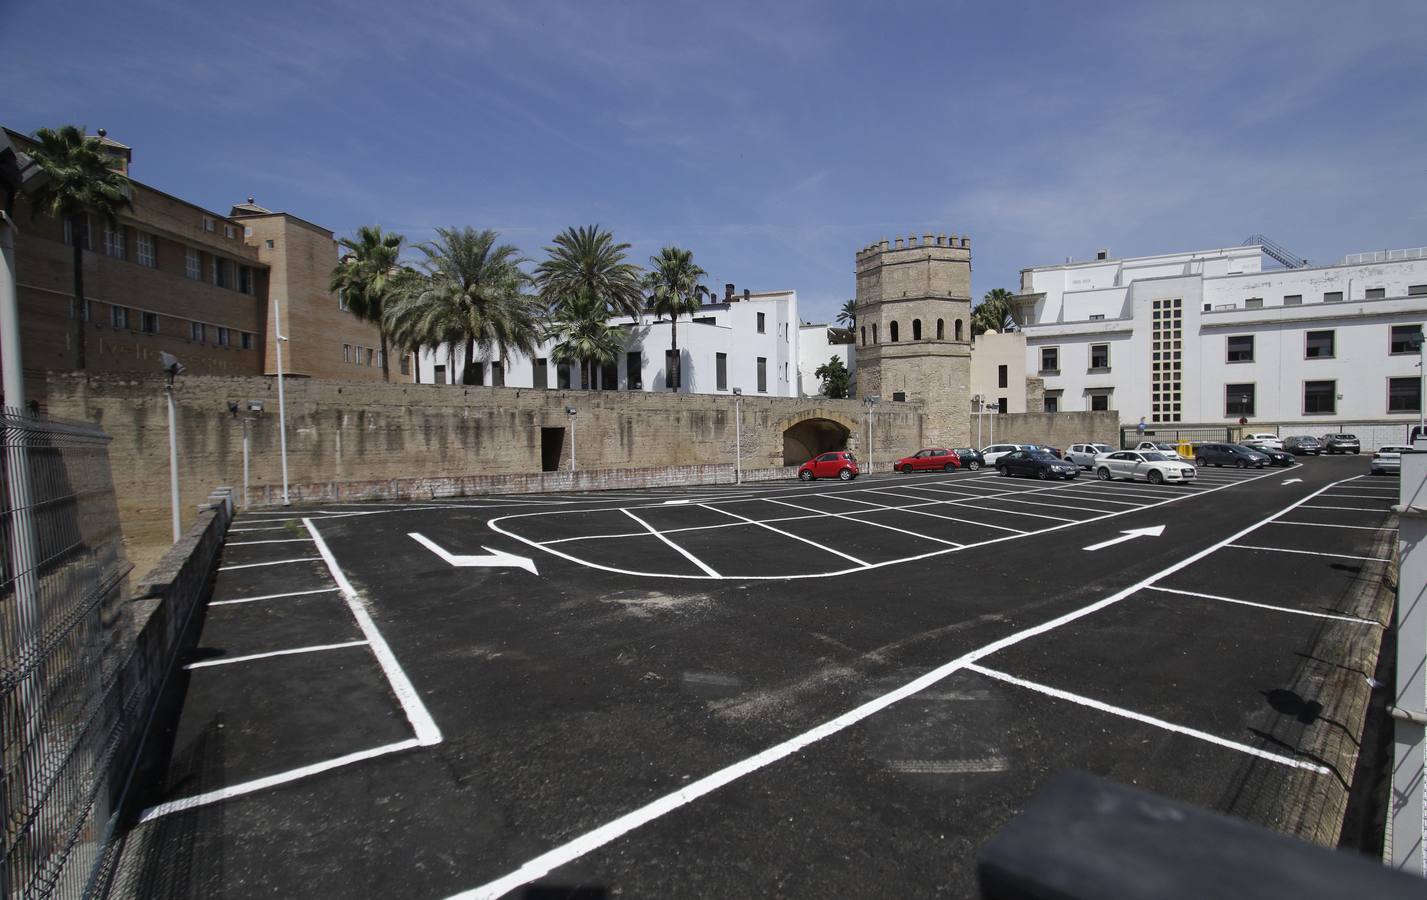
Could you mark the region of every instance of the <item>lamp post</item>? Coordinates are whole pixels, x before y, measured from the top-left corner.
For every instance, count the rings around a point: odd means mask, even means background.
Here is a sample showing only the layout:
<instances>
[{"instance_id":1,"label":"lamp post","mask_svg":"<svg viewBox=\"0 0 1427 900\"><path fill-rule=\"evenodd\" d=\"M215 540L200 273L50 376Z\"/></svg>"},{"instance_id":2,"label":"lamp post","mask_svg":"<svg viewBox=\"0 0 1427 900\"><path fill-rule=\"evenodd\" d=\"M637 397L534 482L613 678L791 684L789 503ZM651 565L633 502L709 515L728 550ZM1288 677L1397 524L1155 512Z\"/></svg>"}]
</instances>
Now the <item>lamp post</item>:
<instances>
[{"instance_id":1,"label":"lamp post","mask_svg":"<svg viewBox=\"0 0 1427 900\"><path fill-rule=\"evenodd\" d=\"M246 509L250 504L250 425L256 422L256 418L246 415L239 417L239 404L234 401L228 401L229 412L236 418L240 418L242 428L243 480L243 496L242 504ZM248 412L261 413L263 409L261 401L248 401Z\"/></svg>"},{"instance_id":2,"label":"lamp post","mask_svg":"<svg viewBox=\"0 0 1427 900\"><path fill-rule=\"evenodd\" d=\"M273 300L278 395L279 405L280 450L284 507L290 505L288 467L286 444L285 411L284 378L282 344L288 339L281 334L280 302L275 296Z\"/></svg>"},{"instance_id":3,"label":"lamp post","mask_svg":"<svg viewBox=\"0 0 1427 900\"><path fill-rule=\"evenodd\" d=\"M869 395L865 400L868 417L868 469L869 475L875 471L874 461L875 457L875 407L880 401L880 395Z\"/></svg>"},{"instance_id":4,"label":"lamp post","mask_svg":"<svg viewBox=\"0 0 1427 900\"><path fill-rule=\"evenodd\" d=\"M977 420L977 440L976 449L980 449L983 446L982 441L982 407L981 409L982 397L980 394L973 395L972 401L976 408Z\"/></svg>"},{"instance_id":5,"label":"lamp post","mask_svg":"<svg viewBox=\"0 0 1427 900\"><path fill-rule=\"evenodd\" d=\"M1408 443L1415 446L1415 442L1418 437L1427 436L1427 340L1420 330L1409 338L1409 345L1415 347L1419 353L1419 424L1413 439Z\"/></svg>"},{"instance_id":6,"label":"lamp post","mask_svg":"<svg viewBox=\"0 0 1427 900\"><path fill-rule=\"evenodd\" d=\"M572 406L566 406L565 410L569 418L571 430L571 460L570 469L573 473L577 467L576 460L576 419L578 412L577 408Z\"/></svg>"},{"instance_id":7,"label":"lamp post","mask_svg":"<svg viewBox=\"0 0 1427 900\"><path fill-rule=\"evenodd\" d=\"M742 389L735 387L732 391L735 401L736 456L735 469L735 484L741 484L741 405Z\"/></svg>"},{"instance_id":8,"label":"lamp post","mask_svg":"<svg viewBox=\"0 0 1427 900\"><path fill-rule=\"evenodd\" d=\"M181 536L181 522L176 425L175 377L185 372L185 367L172 354L160 351L160 361L167 378L165 389L167 405L172 531L173 540L176 544Z\"/></svg>"}]
</instances>

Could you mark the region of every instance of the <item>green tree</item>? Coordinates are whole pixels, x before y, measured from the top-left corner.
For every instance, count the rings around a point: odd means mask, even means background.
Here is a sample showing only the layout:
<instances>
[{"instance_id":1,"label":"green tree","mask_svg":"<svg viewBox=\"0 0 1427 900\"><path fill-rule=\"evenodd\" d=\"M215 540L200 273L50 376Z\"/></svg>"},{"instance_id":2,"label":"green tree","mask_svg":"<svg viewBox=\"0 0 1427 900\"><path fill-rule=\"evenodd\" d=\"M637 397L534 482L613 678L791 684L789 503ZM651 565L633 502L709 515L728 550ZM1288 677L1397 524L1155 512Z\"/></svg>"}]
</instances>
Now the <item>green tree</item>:
<instances>
[{"instance_id":1,"label":"green tree","mask_svg":"<svg viewBox=\"0 0 1427 900\"><path fill-rule=\"evenodd\" d=\"M376 324L380 335L383 379L390 382L389 349L389 331L384 313L387 304L391 298L390 285L393 276L400 271L398 262L404 237L396 233L383 231L379 226L360 226L355 239L343 238L338 243L349 252L334 269L330 278L330 289L341 294L349 311L360 319Z\"/></svg>"},{"instance_id":2,"label":"green tree","mask_svg":"<svg viewBox=\"0 0 1427 900\"><path fill-rule=\"evenodd\" d=\"M588 295L574 295L557 307L550 319L546 336L560 339L551 349L551 357L557 364L578 365L581 369L583 386L588 389L593 388L596 380L596 373L601 367L614 363L623 348L623 330L610 324L606 307Z\"/></svg>"},{"instance_id":3,"label":"green tree","mask_svg":"<svg viewBox=\"0 0 1427 900\"><path fill-rule=\"evenodd\" d=\"M973 334L981 334L991 329L1001 332L1015 330L1016 324L1011 312L1011 292L1003 288L996 288L987 292L972 313L971 324Z\"/></svg>"},{"instance_id":4,"label":"green tree","mask_svg":"<svg viewBox=\"0 0 1427 900\"><path fill-rule=\"evenodd\" d=\"M839 356L832 356L828 362L817 368L813 375L821 380L821 393L829 399L846 399L849 395L851 380L851 375Z\"/></svg>"},{"instance_id":5,"label":"green tree","mask_svg":"<svg viewBox=\"0 0 1427 900\"><path fill-rule=\"evenodd\" d=\"M856 303L855 299L850 299L843 304L838 313L835 321L849 329L855 329L857 315L856 310Z\"/></svg>"},{"instance_id":6,"label":"green tree","mask_svg":"<svg viewBox=\"0 0 1427 900\"><path fill-rule=\"evenodd\" d=\"M651 268L645 278L645 289L649 291L648 308L658 316L668 315L671 320L671 389L677 392L681 386L681 362L677 340L677 320L680 314L690 314L699 310L701 297L708 295L708 289L698 283L707 273L693 262L691 251L675 247L664 247L658 256L650 258Z\"/></svg>"},{"instance_id":7,"label":"green tree","mask_svg":"<svg viewBox=\"0 0 1427 900\"><path fill-rule=\"evenodd\" d=\"M75 313L76 369L86 369L86 302L84 294L82 250L86 239L89 213L97 215L110 225L116 224L119 211L131 207L129 179L112 167L112 161L98 137L88 137L77 126L65 125L56 130L41 128L33 135L39 147L30 154L45 176L40 187L31 192L32 211L55 217L68 224L71 237Z\"/></svg>"},{"instance_id":8,"label":"green tree","mask_svg":"<svg viewBox=\"0 0 1427 900\"><path fill-rule=\"evenodd\" d=\"M545 248L548 257L536 267L535 275L540 297L548 309L553 310L564 303L588 300L603 305L609 315L639 315L644 305L640 267L626 261L625 252L631 245L615 242L611 233L597 225L576 228L571 227L555 237L552 246Z\"/></svg>"}]
</instances>

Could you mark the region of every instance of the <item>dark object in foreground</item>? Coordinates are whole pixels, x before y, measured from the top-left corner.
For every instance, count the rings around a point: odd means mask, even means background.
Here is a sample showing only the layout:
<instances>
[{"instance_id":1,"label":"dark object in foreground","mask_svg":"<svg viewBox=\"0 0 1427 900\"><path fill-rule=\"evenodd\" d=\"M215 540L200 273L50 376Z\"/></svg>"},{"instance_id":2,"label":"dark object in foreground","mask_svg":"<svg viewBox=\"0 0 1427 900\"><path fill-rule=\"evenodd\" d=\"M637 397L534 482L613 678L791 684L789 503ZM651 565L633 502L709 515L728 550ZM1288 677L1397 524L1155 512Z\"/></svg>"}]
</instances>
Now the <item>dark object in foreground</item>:
<instances>
[{"instance_id":1,"label":"dark object in foreground","mask_svg":"<svg viewBox=\"0 0 1427 900\"><path fill-rule=\"evenodd\" d=\"M1078 772L1058 774L1034 796L1025 810L984 846L977 866L982 900L1138 900L1196 900L1244 897L1266 900L1340 900L1344 897L1370 897L1376 900L1421 900L1423 881L1352 854L1327 849L1242 821Z\"/></svg>"}]
</instances>

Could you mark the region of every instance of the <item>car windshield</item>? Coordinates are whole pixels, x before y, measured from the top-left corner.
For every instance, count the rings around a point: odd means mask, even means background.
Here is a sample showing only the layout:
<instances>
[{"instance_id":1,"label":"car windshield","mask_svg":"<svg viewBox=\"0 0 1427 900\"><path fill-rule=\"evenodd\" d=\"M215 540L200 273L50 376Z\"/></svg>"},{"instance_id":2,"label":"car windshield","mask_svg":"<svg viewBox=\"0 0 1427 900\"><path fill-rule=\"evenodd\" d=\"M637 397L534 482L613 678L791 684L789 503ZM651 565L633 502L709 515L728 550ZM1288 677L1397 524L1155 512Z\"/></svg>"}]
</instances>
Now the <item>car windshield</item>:
<instances>
[{"instance_id":1,"label":"car windshield","mask_svg":"<svg viewBox=\"0 0 1427 900\"><path fill-rule=\"evenodd\" d=\"M1357 439L1355 435L1349 434L1340 434L1334 436L1337 440L1352 441L1356 441Z\"/></svg>"},{"instance_id":2,"label":"car windshield","mask_svg":"<svg viewBox=\"0 0 1427 900\"><path fill-rule=\"evenodd\" d=\"M1170 457L1163 453L1155 451L1146 451L1141 454L1144 460L1151 462L1158 462L1169 461Z\"/></svg>"},{"instance_id":3,"label":"car windshield","mask_svg":"<svg viewBox=\"0 0 1427 900\"><path fill-rule=\"evenodd\" d=\"M1097 452L1114 452L1114 448L1106 444L1095 444L1091 445Z\"/></svg>"},{"instance_id":4,"label":"car windshield","mask_svg":"<svg viewBox=\"0 0 1427 900\"><path fill-rule=\"evenodd\" d=\"M1167 442L1160 442L1153 445L1160 450L1175 452L1175 446L1172 444Z\"/></svg>"}]
</instances>

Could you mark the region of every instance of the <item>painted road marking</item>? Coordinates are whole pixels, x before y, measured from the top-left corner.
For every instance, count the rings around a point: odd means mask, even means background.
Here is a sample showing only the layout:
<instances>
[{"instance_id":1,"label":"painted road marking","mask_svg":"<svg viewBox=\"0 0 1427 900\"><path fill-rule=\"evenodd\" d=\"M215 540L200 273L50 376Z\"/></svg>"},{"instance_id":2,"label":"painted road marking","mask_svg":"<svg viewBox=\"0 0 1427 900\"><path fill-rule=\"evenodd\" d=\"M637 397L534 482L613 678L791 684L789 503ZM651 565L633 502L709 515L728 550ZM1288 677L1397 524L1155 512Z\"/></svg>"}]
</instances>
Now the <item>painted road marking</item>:
<instances>
[{"instance_id":1,"label":"painted road marking","mask_svg":"<svg viewBox=\"0 0 1427 900\"><path fill-rule=\"evenodd\" d=\"M651 534L675 550L707 575L713 578L722 578L722 576L696 556L661 533L647 522L635 515L627 508L623 510L624 514L643 527Z\"/></svg>"},{"instance_id":2,"label":"painted road marking","mask_svg":"<svg viewBox=\"0 0 1427 900\"><path fill-rule=\"evenodd\" d=\"M225 546L229 547L238 546L251 546L256 545L298 542L311 543L311 538L289 538L285 539L275 539L231 542L225 542Z\"/></svg>"},{"instance_id":3,"label":"painted road marking","mask_svg":"<svg viewBox=\"0 0 1427 900\"><path fill-rule=\"evenodd\" d=\"M1387 509L1377 508L1347 507L1320 505L1304 506L1305 509L1321 509L1334 510L1357 511L1363 511L1381 513L1387 512Z\"/></svg>"},{"instance_id":4,"label":"painted road marking","mask_svg":"<svg viewBox=\"0 0 1427 900\"><path fill-rule=\"evenodd\" d=\"M853 556L815 542L787 531L782 530L757 520L749 519L726 510L706 504L700 504L703 508L712 510L748 523L757 525L764 528L846 559L864 568L869 567L868 563Z\"/></svg>"},{"instance_id":5,"label":"painted road marking","mask_svg":"<svg viewBox=\"0 0 1427 900\"><path fill-rule=\"evenodd\" d=\"M1292 479L1287 479L1281 482L1281 485L1290 485L1296 483L1302 483L1302 478L1290 478Z\"/></svg>"},{"instance_id":6,"label":"painted road marking","mask_svg":"<svg viewBox=\"0 0 1427 900\"><path fill-rule=\"evenodd\" d=\"M1155 526L1122 531L1120 536L1082 548L1086 551L1095 551L1135 539L1139 537L1157 537L1162 535L1165 528L1164 524Z\"/></svg>"},{"instance_id":7,"label":"painted road marking","mask_svg":"<svg viewBox=\"0 0 1427 900\"><path fill-rule=\"evenodd\" d=\"M541 854L510 873L471 890L452 895L453 899L497 898L599 848L648 823L835 734L904 699L916 695L984 657L1104 609L1193 564L1320 494L1323 489L1299 500L1274 514L1144 579L1102 599L1032 627L1015 632L935 668L893 690L872 699L805 732L716 771ZM950 549L927 555L956 552ZM1013 535L995 541L1015 540ZM1292 765L1303 766L1298 760L1291 760Z\"/></svg>"},{"instance_id":8,"label":"painted road marking","mask_svg":"<svg viewBox=\"0 0 1427 900\"><path fill-rule=\"evenodd\" d=\"M1038 683L1025 680L969 662L964 668L987 677L1059 699L1156 727L1287 766L1292 768L1303 769L1326 775L1332 772L1325 766L1270 752L1192 728L1180 725Z\"/></svg>"},{"instance_id":9,"label":"painted road marking","mask_svg":"<svg viewBox=\"0 0 1427 900\"><path fill-rule=\"evenodd\" d=\"M1252 545L1230 544L1229 546L1233 548L1318 556L1332 558L1337 558L1363 561L1386 562L1392 562L1391 558L1370 557L1314 551Z\"/></svg>"},{"instance_id":10,"label":"painted road marking","mask_svg":"<svg viewBox=\"0 0 1427 900\"><path fill-rule=\"evenodd\" d=\"M1362 526L1321 523L1302 522L1292 521L1283 521L1279 520L1268 524L1281 525L1306 526L1375 531L1387 530L1397 531L1397 528L1390 528L1387 526Z\"/></svg>"},{"instance_id":11,"label":"painted road marking","mask_svg":"<svg viewBox=\"0 0 1427 900\"><path fill-rule=\"evenodd\" d=\"M308 562L321 562L320 557L307 557L303 558L297 558L264 562L253 563L223 566L218 567L217 571L226 571L269 566Z\"/></svg>"},{"instance_id":12,"label":"painted road marking","mask_svg":"<svg viewBox=\"0 0 1427 900\"><path fill-rule=\"evenodd\" d=\"M817 513L821 517L852 519L861 524L889 530L920 539L955 547L964 547L964 544L927 535L923 533L900 528L875 521L865 521L854 517L872 514L870 512L834 513L819 510L780 500L770 500L770 502L809 512Z\"/></svg>"},{"instance_id":13,"label":"painted road marking","mask_svg":"<svg viewBox=\"0 0 1427 900\"><path fill-rule=\"evenodd\" d=\"M920 502L909 506L889 506L855 498L838 496L836 499L869 506L879 510L909 512L915 514L936 518L1021 534L1029 533L1024 530L941 514L915 508L924 505L937 505L936 500L929 503ZM893 494L892 496L902 496Z\"/></svg>"},{"instance_id":14,"label":"painted road marking","mask_svg":"<svg viewBox=\"0 0 1427 900\"><path fill-rule=\"evenodd\" d=\"M210 601L209 606L216 606L249 603L268 600L327 593L338 592L338 588L327 588L272 594L250 597L214 601Z\"/></svg>"},{"instance_id":15,"label":"painted road marking","mask_svg":"<svg viewBox=\"0 0 1427 900\"><path fill-rule=\"evenodd\" d=\"M488 547L481 547L490 555L484 556L451 554L429 539L418 533L408 533L409 536L430 550L445 562L454 567L518 567L538 575L535 564L531 559Z\"/></svg>"},{"instance_id":16,"label":"painted road marking","mask_svg":"<svg viewBox=\"0 0 1427 900\"><path fill-rule=\"evenodd\" d=\"M183 667L189 670L201 668L225 665L273 657L303 654L359 646L365 646L368 642L363 640L338 643L301 647L239 656L206 660L189 664Z\"/></svg>"},{"instance_id":17,"label":"painted road marking","mask_svg":"<svg viewBox=\"0 0 1427 900\"><path fill-rule=\"evenodd\" d=\"M1360 617L1303 610L1211 594L1157 586L1150 586L1148 590L1193 597L1299 615L1345 621L1382 627L1381 623Z\"/></svg>"}]
</instances>

